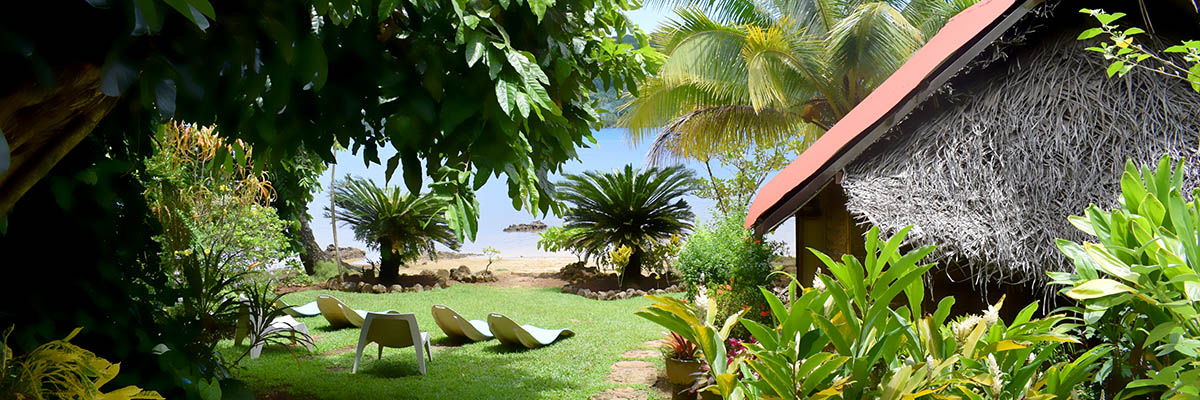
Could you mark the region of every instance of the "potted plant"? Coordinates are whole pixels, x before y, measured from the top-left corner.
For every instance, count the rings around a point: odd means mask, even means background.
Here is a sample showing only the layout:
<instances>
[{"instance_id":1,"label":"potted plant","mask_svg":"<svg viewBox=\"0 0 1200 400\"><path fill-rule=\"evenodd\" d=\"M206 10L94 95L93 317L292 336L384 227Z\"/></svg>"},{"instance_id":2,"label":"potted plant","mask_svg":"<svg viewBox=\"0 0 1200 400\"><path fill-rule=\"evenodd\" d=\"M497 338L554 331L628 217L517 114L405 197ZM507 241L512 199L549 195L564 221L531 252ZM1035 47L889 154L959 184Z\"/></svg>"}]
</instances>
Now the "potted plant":
<instances>
[{"instance_id":1,"label":"potted plant","mask_svg":"<svg viewBox=\"0 0 1200 400\"><path fill-rule=\"evenodd\" d=\"M674 332L669 332L663 341L664 345L663 350L668 381L673 384L690 386L696 379L693 374L700 371L701 362L696 356L698 349L696 345Z\"/></svg>"}]
</instances>

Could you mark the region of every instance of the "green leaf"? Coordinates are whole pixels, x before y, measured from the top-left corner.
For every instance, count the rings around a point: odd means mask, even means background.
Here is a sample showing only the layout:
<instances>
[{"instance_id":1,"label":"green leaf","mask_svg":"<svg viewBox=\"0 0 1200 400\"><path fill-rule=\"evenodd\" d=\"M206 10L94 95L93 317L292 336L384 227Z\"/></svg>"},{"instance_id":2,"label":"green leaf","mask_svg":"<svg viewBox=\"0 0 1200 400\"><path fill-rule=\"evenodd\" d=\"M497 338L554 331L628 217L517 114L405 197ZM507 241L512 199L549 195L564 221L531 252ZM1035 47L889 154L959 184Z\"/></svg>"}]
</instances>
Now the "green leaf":
<instances>
[{"instance_id":1,"label":"green leaf","mask_svg":"<svg viewBox=\"0 0 1200 400\"><path fill-rule=\"evenodd\" d=\"M547 8L551 7L555 4L555 0L528 0L531 9L537 18L538 23L540 24L543 18Z\"/></svg>"},{"instance_id":2,"label":"green leaf","mask_svg":"<svg viewBox=\"0 0 1200 400\"><path fill-rule=\"evenodd\" d=\"M1124 37L1125 36L1129 36L1137 34L1146 33L1143 29L1135 27L1132 27L1127 29L1123 32Z\"/></svg>"},{"instance_id":3,"label":"green leaf","mask_svg":"<svg viewBox=\"0 0 1200 400\"><path fill-rule=\"evenodd\" d=\"M402 0L380 0L378 9L377 18L381 20L388 18L396 8L396 7L400 2Z\"/></svg>"},{"instance_id":4,"label":"green leaf","mask_svg":"<svg viewBox=\"0 0 1200 400\"><path fill-rule=\"evenodd\" d=\"M1104 32L1102 28L1092 28L1084 31L1077 37L1077 40L1084 40L1092 38Z\"/></svg>"},{"instance_id":5,"label":"green leaf","mask_svg":"<svg viewBox=\"0 0 1200 400\"><path fill-rule=\"evenodd\" d=\"M201 31L205 31L210 25L205 13L200 8L207 7L208 12L212 13L212 7L207 0L162 0L185 17L198 27Z\"/></svg>"},{"instance_id":6,"label":"green leaf","mask_svg":"<svg viewBox=\"0 0 1200 400\"><path fill-rule=\"evenodd\" d=\"M1135 289L1120 282L1109 279L1094 279L1083 283L1073 288L1065 293L1067 296L1077 300L1088 300L1123 293L1136 293Z\"/></svg>"},{"instance_id":7,"label":"green leaf","mask_svg":"<svg viewBox=\"0 0 1200 400\"><path fill-rule=\"evenodd\" d=\"M465 56L468 67L470 67L480 60L485 52L485 45L486 35L480 32L474 31L467 34L467 38Z\"/></svg>"},{"instance_id":8,"label":"green leaf","mask_svg":"<svg viewBox=\"0 0 1200 400\"><path fill-rule=\"evenodd\" d=\"M1120 12L1116 12L1118 13L1108 14L1102 13L1097 15L1096 17L1100 22L1100 23L1104 25L1108 25L1117 20L1125 16L1127 14Z\"/></svg>"},{"instance_id":9,"label":"green leaf","mask_svg":"<svg viewBox=\"0 0 1200 400\"><path fill-rule=\"evenodd\" d=\"M328 63L326 55L321 42L317 37L311 35L303 40L300 50L299 70L301 82L311 83L311 89L315 91L321 90L327 81L328 75Z\"/></svg>"},{"instance_id":10,"label":"green leaf","mask_svg":"<svg viewBox=\"0 0 1200 400\"><path fill-rule=\"evenodd\" d=\"M1123 61L1115 61L1107 68L1106 72L1108 77L1111 77L1122 69L1125 65Z\"/></svg>"},{"instance_id":11,"label":"green leaf","mask_svg":"<svg viewBox=\"0 0 1200 400\"><path fill-rule=\"evenodd\" d=\"M161 79L155 86L155 103L156 107L165 119L170 119L174 114L176 110L176 85L174 81L170 79Z\"/></svg>"}]
</instances>

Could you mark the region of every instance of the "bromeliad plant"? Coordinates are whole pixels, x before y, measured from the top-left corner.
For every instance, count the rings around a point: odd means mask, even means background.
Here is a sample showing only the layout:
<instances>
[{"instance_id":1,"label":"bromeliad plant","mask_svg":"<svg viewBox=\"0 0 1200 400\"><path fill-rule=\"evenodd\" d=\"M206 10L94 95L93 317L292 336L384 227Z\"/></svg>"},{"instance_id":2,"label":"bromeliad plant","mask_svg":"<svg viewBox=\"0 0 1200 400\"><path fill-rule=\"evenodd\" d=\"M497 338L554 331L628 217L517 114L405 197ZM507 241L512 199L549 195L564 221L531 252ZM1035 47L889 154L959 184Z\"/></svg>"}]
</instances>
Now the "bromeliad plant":
<instances>
[{"instance_id":1,"label":"bromeliad plant","mask_svg":"<svg viewBox=\"0 0 1200 400\"><path fill-rule=\"evenodd\" d=\"M1200 242L1200 190L1193 190L1190 201L1183 193L1185 166L1182 160L1175 167L1165 155L1154 170L1148 166L1140 170L1129 161L1121 178L1122 196L1118 207L1108 212L1092 205L1083 217L1070 217L1071 223L1080 230L1097 238L1097 242L1077 243L1059 239L1058 248L1076 264L1073 273L1050 273L1053 283L1067 285L1061 292L1080 303L1090 332L1113 346L1110 360L1113 370L1106 376L1110 393L1118 391L1116 399L1160 393L1162 398L1195 397L1200 390Z\"/></svg>"}]
</instances>

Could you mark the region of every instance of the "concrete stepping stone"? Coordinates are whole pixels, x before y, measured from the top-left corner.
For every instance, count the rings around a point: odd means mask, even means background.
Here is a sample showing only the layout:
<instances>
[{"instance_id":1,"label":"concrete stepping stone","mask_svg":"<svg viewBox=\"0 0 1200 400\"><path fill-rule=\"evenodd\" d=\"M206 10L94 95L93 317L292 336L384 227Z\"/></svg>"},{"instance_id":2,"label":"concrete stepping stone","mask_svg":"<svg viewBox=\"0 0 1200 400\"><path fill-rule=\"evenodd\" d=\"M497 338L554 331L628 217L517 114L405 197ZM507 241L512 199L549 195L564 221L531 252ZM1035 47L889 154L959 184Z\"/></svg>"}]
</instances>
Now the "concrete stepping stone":
<instances>
[{"instance_id":1,"label":"concrete stepping stone","mask_svg":"<svg viewBox=\"0 0 1200 400\"><path fill-rule=\"evenodd\" d=\"M661 352L656 350L640 349L634 349L621 354L621 358L633 359L656 358L662 357Z\"/></svg>"},{"instance_id":2,"label":"concrete stepping stone","mask_svg":"<svg viewBox=\"0 0 1200 400\"><path fill-rule=\"evenodd\" d=\"M636 389L628 388L614 388L591 396L588 400L643 400L647 399L647 394L644 392Z\"/></svg>"},{"instance_id":3,"label":"concrete stepping stone","mask_svg":"<svg viewBox=\"0 0 1200 400\"><path fill-rule=\"evenodd\" d=\"M659 371L652 363L644 361L619 361L612 365L608 381L612 383L624 385L640 384L648 386L653 386L658 379Z\"/></svg>"}]
</instances>

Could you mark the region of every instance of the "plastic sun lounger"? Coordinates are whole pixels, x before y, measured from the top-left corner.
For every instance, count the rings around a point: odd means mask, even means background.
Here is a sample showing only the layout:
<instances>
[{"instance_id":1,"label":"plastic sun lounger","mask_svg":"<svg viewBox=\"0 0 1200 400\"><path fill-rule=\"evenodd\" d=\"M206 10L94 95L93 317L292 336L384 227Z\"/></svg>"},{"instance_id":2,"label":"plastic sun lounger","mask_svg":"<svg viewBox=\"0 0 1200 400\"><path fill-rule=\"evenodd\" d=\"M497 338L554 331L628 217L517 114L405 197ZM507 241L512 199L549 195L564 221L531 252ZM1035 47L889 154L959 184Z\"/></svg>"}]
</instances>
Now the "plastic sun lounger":
<instances>
[{"instance_id":1,"label":"plastic sun lounger","mask_svg":"<svg viewBox=\"0 0 1200 400\"><path fill-rule=\"evenodd\" d=\"M321 315L328 321L331 327L338 328L351 326L358 327L362 326L366 315L365 311L352 309L335 297L327 295L319 295L317 299L317 305Z\"/></svg>"},{"instance_id":2,"label":"plastic sun lounger","mask_svg":"<svg viewBox=\"0 0 1200 400\"><path fill-rule=\"evenodd\" d=\"M381 358L383 347L401 348L406 347L414 347L421 375L426 373L425 358L432 362L432 353L428 333L420 331L414 314L393 312L383 313L370 312L366 316L361 330L352 373L356 373L363 351L368 344L375 343L379 345L379 351L377 360Z\"/></svg>"},{"instance_id":3,"label":"plastic sun lounger","mask_svg":"<svg viewBox=\"0 0 1200 400\"><path fill-rule=\"evenodd\" d=\"M492 333L503 343L516 346L521 346L532 349L551 344L561 338L573 336L574 332L568 329L545 329L530 325L519 325L506 316L496 313L490 313L488 319L488 324Z\"/></svg>"},{"instance_id":4,"label":"plastic sun lounger","mask_svg":"<svg viewBox=\"0 0 1200 400\"><path fill-rule=\"evenodd\" d=\"M318 315L321 313L318 305L316 301L310 302L300 306L293 306L289 304L282 299L278 299L274 306L283 308L284 313L294 318L309 317Z\"/></svg>"},{"instance_id":5,"label":"plastic sun lounger","mask_svg":"<svg viewBox=\"0 0 1200 400\"><path fill-rule=\"evenodd\" d=\"M487 322L480 320L467 320L462 317L455 311L444 305L434 305L432 308L432 314L436 323L448 337L455 340L482 341L494 338Z\"/></svg>"}]
</instances>

